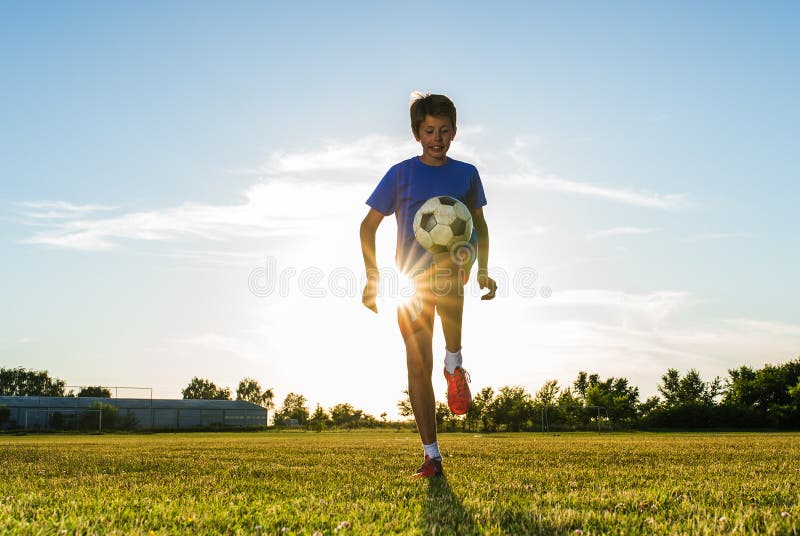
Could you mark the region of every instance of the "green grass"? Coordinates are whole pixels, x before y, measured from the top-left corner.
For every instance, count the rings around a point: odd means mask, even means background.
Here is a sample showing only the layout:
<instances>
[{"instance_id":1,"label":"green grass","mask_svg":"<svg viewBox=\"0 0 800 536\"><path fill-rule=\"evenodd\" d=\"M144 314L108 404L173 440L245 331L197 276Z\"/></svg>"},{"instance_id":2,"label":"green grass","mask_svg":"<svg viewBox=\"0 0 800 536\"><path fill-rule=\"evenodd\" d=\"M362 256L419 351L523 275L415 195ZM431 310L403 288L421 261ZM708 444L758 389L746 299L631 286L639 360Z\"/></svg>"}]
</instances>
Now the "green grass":
<instances>
[{"instance_id":1,"label":"green grass","mask_svg":"<svg viewBox=\"0 0 800 536\"><path fill-rule=\"evenodd\" d=\"M0 436L0 534L174 533L239 534L419 534L796 534L800 512L800 434L691 433L673 434L445 434L441 436L447 479L429 482L410 479L409 474L420 464L420 444L415 434L403 432L285 433L241 433L72 436L65 435Z\"/></svg>"}]
</instances>

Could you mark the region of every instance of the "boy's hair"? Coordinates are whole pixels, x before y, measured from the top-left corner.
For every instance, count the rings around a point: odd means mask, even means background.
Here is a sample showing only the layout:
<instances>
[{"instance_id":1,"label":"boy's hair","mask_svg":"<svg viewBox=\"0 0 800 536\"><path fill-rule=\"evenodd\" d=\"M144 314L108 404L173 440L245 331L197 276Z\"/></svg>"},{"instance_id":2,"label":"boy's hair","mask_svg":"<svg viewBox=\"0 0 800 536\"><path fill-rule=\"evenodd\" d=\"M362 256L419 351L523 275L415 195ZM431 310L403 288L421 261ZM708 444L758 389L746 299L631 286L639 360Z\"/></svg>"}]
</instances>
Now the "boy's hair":
<instances>
[{"instance_id":1,"label":"boy's hair","mask_svg":"<svg viewBox=\"0 0 800 536\"><path fill-rule=\"evenodd\" d=\"M411 96L410 114L412 130L415 135L419 135L419 129L426 116L443 117L450 119L453 129L456 129L456 109L452 101L445 95L432 94L428 93L423 95L421 92L414 92Z\"/></svg>"}]
</instances>

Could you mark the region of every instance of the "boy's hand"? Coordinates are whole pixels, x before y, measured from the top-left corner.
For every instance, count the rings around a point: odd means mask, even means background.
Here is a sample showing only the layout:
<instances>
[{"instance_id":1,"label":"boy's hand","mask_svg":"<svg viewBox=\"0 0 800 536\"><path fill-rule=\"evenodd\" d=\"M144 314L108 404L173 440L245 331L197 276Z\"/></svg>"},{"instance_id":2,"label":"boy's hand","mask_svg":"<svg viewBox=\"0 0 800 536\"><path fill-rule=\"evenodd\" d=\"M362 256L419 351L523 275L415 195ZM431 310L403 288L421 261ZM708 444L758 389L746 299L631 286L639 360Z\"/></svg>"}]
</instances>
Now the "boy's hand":
<instances>
[{"instance_id":1,"label":"boy's hand","mask_svg":"<svg viewBox=\"0 0 800 536\"><path fill-rule=\"evenodd\" d=\"M497 288L497 284L493 279L489 277L487 272L479 271L478 274L478 282L480 289L488 288L489 292L481 296L481 300L489 300L494 299Z\"/></svg>"},{"instance_id":2,"label":"boy's hand","mask_svg":"<svg viewBox=\"0 0 800 536\"><path fill-rule=\"evenodd\" d=\"M378 282L377 278L368 278L362 294L362 304L377 314L378 312L376 301Z\"/></svg>"}]
</instances>

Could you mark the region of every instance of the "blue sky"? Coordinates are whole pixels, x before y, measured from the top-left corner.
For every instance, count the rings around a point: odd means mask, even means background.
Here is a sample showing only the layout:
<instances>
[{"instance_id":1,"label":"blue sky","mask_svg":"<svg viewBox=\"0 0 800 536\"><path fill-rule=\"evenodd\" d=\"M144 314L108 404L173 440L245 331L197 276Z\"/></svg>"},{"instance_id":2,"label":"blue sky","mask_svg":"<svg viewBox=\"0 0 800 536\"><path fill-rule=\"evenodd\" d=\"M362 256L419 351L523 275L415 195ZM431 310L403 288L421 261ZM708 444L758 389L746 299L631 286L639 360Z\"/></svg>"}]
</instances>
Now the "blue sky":
<instances>
[{"instance_id":1,"label":"blue sky","mask_svg":"<svg viewBox=\"0 0 800 536\"><path fill-rule=\"evenodd\" d=\"M247 3L109 3L4 2L0 8L0 215L1 268L0 365L44 368L74 384L151 385L158 396L175 397L194 374L234 387L246 375L275 388L278 400L292 390L328 407L345 399L373 413L393 412L405 380L403 350L387 295L378 317L359 307L358 290L332 288L361 274L357 227L366 210L364 202L389 164L417 153L406 119L409 94L415 90L447 93L459 108L459 130L450 155L477 164L486 186L492 246L490 269L507 280L507 292L492 302L466 301L464 355L476 387L521 384L533 393L550 377L569 385L579 369L626 377L650 395L667 367L697 368L707 380L741 364L761 365L794 359L800 347L797 233L799 55L795 34L800 10L795 3L627 3L403 5ZM260 296L253 292L253 276L271 264L287 280L286 291ZM391 268L394 224L388 219L379 232L379 264ZM535 296L513 282L536 270Z\"/></svg>"}]
</instances>

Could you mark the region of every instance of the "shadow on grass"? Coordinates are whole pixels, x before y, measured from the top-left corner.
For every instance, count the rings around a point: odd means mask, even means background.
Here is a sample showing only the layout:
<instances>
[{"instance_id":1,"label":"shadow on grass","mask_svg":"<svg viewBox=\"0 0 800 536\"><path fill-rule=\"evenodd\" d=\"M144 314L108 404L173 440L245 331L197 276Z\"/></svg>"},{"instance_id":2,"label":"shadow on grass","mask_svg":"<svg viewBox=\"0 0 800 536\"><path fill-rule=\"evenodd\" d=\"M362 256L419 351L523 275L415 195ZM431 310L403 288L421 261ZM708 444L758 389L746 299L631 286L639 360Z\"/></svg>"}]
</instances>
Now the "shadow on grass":
<instances>
[{"instance_id":1,"label":"shadow on grass","mask_svg":"<svg viewBox=\"0 0 800 536\"><path fill-rule=\"evenodd\" d=\"M446 477L428 479L429 486L423 510L423 534L447 534L460 535L483 534L475 525L473 518L464 508L461 502L451 489Z\"/></svg>"},{"instance_id":2,"label":"shadow on grass","mask_svg":"<svg viewBox=\"0 0 800 536\"><path fill-rule=\"evenodd\" d=\"M429 479L429 485L423 511L422 534L441 535L477 535L484 534L484 530L480 528L473 517L465 508L450 486L446 477ZM573 532L574 527L567 523L553 523L532 510L530 506L518 505L520 506L494 511L492 525L503 534L512 535L555 535Z\"/></svg>"}]
</instances>

